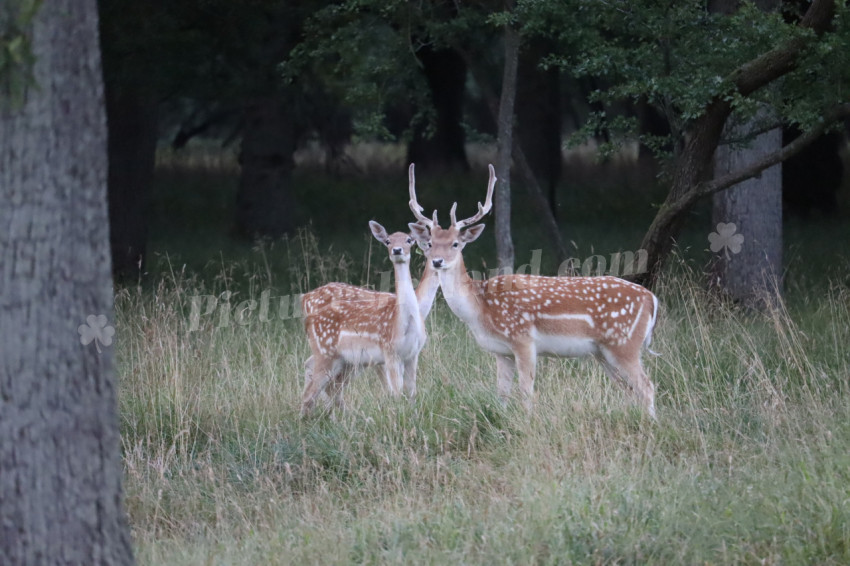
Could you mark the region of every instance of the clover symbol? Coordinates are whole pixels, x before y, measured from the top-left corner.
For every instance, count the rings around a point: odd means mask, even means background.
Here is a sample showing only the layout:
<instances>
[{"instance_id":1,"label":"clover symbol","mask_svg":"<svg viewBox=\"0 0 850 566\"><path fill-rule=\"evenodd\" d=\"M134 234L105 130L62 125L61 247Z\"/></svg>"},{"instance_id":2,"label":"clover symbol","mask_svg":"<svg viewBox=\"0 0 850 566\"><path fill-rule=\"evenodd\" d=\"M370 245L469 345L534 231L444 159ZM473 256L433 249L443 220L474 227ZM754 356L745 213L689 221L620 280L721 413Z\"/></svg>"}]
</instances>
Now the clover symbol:
<instances>
[{"instance_id":1,"label":"clover symbol","mask_svg":"<svg viewBox=\"0 0 850 566\"><path fill-rule=\"evenodd\" d=\"M98 353L102 353L99 344L109 347L112 343L112 337L115 333L115 329L108 325L108 321L105 315L89 315L86 319L87 324L83 324L78 327L78 331L81 336L80 341L82 345L88 345L94 340Z\"/></svg>"},{"instance_id":2,"label":"clover symbol","mask_svg":"<svg viewBox=\"0 0 850 566\"><path fill-rule=\"evenodd\" d=\"M721 223L717 223L716 232L710 233L708 237L711 251L716 252L724 251L727 260L730 259L729 251L735 254L740 253L744 238L742 234L736 233L737 227L735 223Z\"/></svg>"}]
</instances>

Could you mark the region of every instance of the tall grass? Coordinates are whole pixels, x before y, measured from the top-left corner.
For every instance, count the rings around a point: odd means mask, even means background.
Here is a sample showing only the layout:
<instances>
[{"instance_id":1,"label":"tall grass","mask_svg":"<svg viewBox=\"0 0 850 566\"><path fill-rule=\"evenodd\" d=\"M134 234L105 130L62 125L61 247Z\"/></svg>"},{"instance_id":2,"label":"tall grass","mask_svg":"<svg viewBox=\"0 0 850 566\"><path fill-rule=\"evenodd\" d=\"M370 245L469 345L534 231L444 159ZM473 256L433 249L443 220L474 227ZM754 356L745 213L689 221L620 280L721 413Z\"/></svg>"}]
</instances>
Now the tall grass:
<instances>
[{"instance_id":1,"label":"tall grass","mask_svg":"<svg viewBox=\"0 0 850 566\"><path fill-rule=\"evenodd\" d=\"M684 269L670 274L660 292L663 308L652 347L663 355L646 359L647 372L657 385L659 422L651 423L591 360L542 359L538 365L536 410L529 416L515 403L502 408L495 396L495 362L472 342L466 330L440 299L426 325L430 336L419 366L419 392L415 400L391 399L371 370L356 377L346 391L347 411L302 420L297 416L304 362L309 352L300 319L252 316L223 325L218 311L202 317L198 329L190 332L192 297L215 296L238 286L242 298L258 299L264 289L293 293L334 278L365 278L337 255L321 252L307 237L290 245L287 261L305 268L286 282L260 261L255 265L225 264L219 277L203 282L173 268L152 289L124 289L117 295L119 377L126 501L141 564L464 563L478 564L555 563L680 564L850 564L850 291L839 276L819 296L755 316L706 294L698 278Z\"/></svg>"}]
</instances>

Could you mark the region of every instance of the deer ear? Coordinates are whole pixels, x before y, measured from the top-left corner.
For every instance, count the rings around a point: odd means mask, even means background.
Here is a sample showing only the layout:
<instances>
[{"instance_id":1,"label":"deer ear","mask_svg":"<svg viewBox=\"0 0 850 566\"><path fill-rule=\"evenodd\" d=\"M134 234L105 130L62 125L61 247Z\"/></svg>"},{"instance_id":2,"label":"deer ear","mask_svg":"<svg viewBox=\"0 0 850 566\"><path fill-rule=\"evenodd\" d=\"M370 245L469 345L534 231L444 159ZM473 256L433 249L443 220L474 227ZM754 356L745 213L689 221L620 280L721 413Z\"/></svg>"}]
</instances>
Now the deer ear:
<instances>
[{"instance_id":1,"label":"deer ear","mask_svg":"<svg viewBox=\"0 0 850 566\"><path fill-rule=\"evenodd\" d=\"M461 232L459 238L464 244L469 243L476 240L480 236L484 229L486 225L484 224L477 224L468 228Z\"/></svg>"},{"instance_id":2,"label":"deer ear","mask_svg":"<svg viewBox=\"0 0 850 566\"><path fill-rule=\"evenodd\" d=\"M375 238L383 244L387 240L388 236L386 231L384 227L377 222L373 221L369 221L369 226L372 233Z\"/></svg>"},{"instance_id":3,"label":"deer ear","mask_svg":"<svg viewBox=\"0 0 850 566\"><path fill-rule=\"evenodd\" d=\"M429 242L431 237L428 228L418 223L409 223L408 226L411 231L411 234L417 242L420 247L427 247L427 243Z\"/></svg>"}]
</instances>

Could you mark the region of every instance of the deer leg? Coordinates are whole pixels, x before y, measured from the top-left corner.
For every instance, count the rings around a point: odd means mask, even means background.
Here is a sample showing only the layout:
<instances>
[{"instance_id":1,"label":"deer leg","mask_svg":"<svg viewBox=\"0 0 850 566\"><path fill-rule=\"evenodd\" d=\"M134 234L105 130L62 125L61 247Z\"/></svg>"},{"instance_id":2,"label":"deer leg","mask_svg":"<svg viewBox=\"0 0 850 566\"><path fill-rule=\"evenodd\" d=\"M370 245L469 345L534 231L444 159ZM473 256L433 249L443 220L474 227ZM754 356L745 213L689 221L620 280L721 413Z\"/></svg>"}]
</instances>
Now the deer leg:
<instances>
[{"instance_id":1,"label":"deer leg","mask_svg":"<svg viewBox=\"0 0 850 566\"><path fill-rule=\"evenodd\" d=\"M496 354L497 371L497 385L499 397L503 405L506 404L510 396L514 378L516 371L516 364L513 357Z\"/></svg>"},{"instance_id":2,"label":"deer leg","mask_svg":"<svg viewBox=\"0 0 850 566\"><path fill-rule=\"evenodd\" d=\"M338 373L334 379L330 380L327 386L327 393L334 403L334 407L340 410L344 410L345 406L343 396L343 391L348 382L357 374L356 370L351 364L345 364L341 371Z\"/></svg>"},{"instance_id":3,"label":"deer leg","mask_svg":"<svg viewBox=\"0 0 850 566\"><path fill-rule=\"evenodd\" d=\"M305 362L305 366L304 387L306 388L312 379L314 362L314 356L311 355ZM324 397L324 393L319 395Z\"/></svg>"},{"instance_id":4,"label":"deer leg","mask_svg":"<svg viewBox=\"0 0 850 566\"><path fill-rule=\"evenodd\" d=\"M623 373L609 351L603 349L597 357L605 372L611 380L613 382L622 388L627 385L627 381Z\"/></svg>"},{"instance_id":5,"label":"deer leg","mask_svg":"<svg viewBox=\"0 0 850 566\"><path fill-rule=\"evenodd\" d=\"M305 369L304 382L304 388L308 385L312 379L314 368L314 356L310 355L304 364Z\"/></svg>"},{"instance_id":6,"label":"deer leg","mask_svg":"<svg viewBox=\"0 0 850 566\"><path fill-rule=\"evenodd\" d=\"M632 391L637 395L638 399L653 420L657 419L654 402L654 384L649 380L642 367L639 359L633 361L624 367L627 379Z\"/></svg>"},{"instance_id":7,"label":"deer leg","mask_svg":"<svg viewBox=\"0 0 850 566\"><path fill-rule=\"evenodd\" d=\"M319 358L312 363L313 370L309 377L309 381L306 385L302 396L301 415L304 416L308 414L313 410L317 398L325 389L329 381L335 379L342 369L342 361L328 358Z\"/></svg>"},{"instance_id":8,"label":"deer leg","mask_svg":"<svg viewBox=\"0 0 850 566\"><path fill-rule=\"evenodd\" d=\"M533 342L528 342L523 344L518 345L513 348L514 356L519 376L519 387L523 398L523 402L527 410L531 411L533 407L534 384L536 369L536 348Z\"/></svg>"},{"instance_id":9,"label":"deer leg","mask_svg":"<svg viewBox=\"0 0 850 566\"><path fill-rule=\"evenodd\" d=\"M411 399L416 395L416 378L418 362L418 353L410 359L404 361L403 366L403 384L406 395Z\"/></svg>"},{"instance_id":10,"label":"deer leg","mask_svg":"<svg viewBox=\"0 0 850 566\"><path fill-rule=\"evenodd\" d=\"M618 358L611 350L602 347L598 358L612 381L629 388L654 420L656 416L654 402L654 386L644 372L639 359L625 359L625 355Z\"/></svg>"},{"instance_id":11,"label":"deer leg","mask_svg":"<svg viewBox=\"0 0 850 566\"><path fill-rule=\"evenodd\" d=\"M386 356L384 366L384 375L387 386L392 396L400 396L403 385L403 365L400 360L393 356Z\"/></svg>"}]
</instances>

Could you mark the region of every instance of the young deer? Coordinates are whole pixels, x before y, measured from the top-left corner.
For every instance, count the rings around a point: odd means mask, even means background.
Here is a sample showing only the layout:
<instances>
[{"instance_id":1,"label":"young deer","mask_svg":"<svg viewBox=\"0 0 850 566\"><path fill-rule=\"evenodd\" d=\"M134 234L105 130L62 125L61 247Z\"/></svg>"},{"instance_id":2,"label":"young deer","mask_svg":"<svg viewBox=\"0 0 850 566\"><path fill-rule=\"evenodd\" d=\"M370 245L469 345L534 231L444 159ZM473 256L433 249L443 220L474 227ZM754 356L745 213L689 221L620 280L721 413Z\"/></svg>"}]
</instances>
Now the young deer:
<instances>
[{"instance_id":1,"label":"young deer","mask_svg":"<svg viewBox=\"0 0 850 566\"><path fill-rule=\"evenodd\" d=\"M313 309L305 316L305 326L312 354L305 380L301 411L303 416L311 411L318 396L332 383L334 398L341 404L341 388L346 376L358 367L383 364L385 381L393 395L399 395L403 386L411 397L415 392L416 371L419 353L425 344L426 336L420 305L413 287L409 267L411 250L414 240L410 235L398 232L391 235L378 223L370 222L371 233L387 247L394 267L396 294L370 292L369 300L359 300L367 296L358 293L355 300L332 301L323 308Z\"/></svg>"},{"instance_id":2,"label":"young deer","mask_svg":"<svg viewBox=\"0 0 850 566\"><path fill-rule=\"evenodd\" d=\"M375 291L344 283L331 282L304 294L301 299L303 316L308 316L336 302L371 303L375 304L395 300L395 294ZM433 305L439 285L439 279L436 270L428 259L430 250L427 246L419 245L426 259L421 278L415 289L415 293L423 321L428 317ZM327 390L337 407L343 408L342 388L362 366L347 366L337 379L327 385ZM314 359L311 355L305 362L305 386L312 378ZM416 383L405 380L405 391L411 396L415 394ZM377 363L372 366L380 376L384 377L384 367L382 363ZM409 183L415 183L414 165L409 166ZM432 222L437 219L435 210Z\"/></svg>"},{"instance_id":3,"label":"young deer","mask_svg":"<svg viewBox=\"0 0 850 566\"><path fill-rule=\"evenodd\" d=\"M496 178L491 164L486 201L473 217L458 222L455 217L456 202L450 210L451 226L445 229L423 216L411 183L409 206L420 223L411 226L417 239L430 245L430 261L438 271L441 288L451 310L468 326L479 345L496 356L498 391L503 400L509 397L515 372L519 372L519 385L527 408L531 409L537 356L581 357L591 355L598 359L611 379L631 388L651 416L655 417L654 386L643 371L640 358L642 346L649 345L658 307L657 298L645 288L615 277L550 277L527 275L502 275L483 281L475 281L467 274L462 255L465 245L477 239L485 227L476 223L490 210Z\"/></svg>"}]
</instances>

